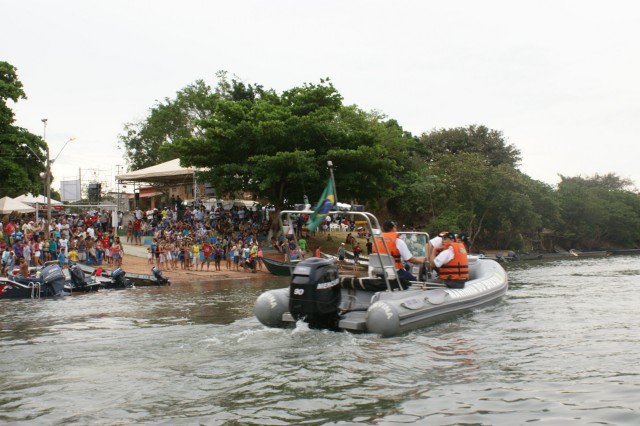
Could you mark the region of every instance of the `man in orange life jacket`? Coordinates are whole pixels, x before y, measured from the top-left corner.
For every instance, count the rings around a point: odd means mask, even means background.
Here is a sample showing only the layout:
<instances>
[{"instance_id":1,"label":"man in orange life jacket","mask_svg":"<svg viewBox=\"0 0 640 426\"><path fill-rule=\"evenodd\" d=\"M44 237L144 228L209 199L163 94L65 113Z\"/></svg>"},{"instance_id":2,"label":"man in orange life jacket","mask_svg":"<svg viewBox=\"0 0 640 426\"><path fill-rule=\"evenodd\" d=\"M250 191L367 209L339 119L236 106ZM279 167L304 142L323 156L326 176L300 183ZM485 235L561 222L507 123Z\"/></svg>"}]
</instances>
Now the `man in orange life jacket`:
<instances>
[{"instance_id":1,"label":"man in orange life jacket","mask_svg":"<svg viewBox=\"0 0 640 426\"><path fill-rule=\"evenodd\" d=\"M469 279L468 270L468 259L466 250L463 243L456 242L455 235L450 233L439 235L442 239L442 249L430 263L432 267L437 268L438 272L438 278L444 281L448 288L464 288L465 282Z\"/></svg>"},{"instance_id":2,"label":"man in orange life jacket","mask_svg":"<svg viewBox=\"0 0 640 426\"><path fill-rule=\"evenodd\" d=\"M425 257L414 258L412 254L403 240L398 237L395 223L389 221L385 221L382 226L382 236L389 251L387 252L383 243L377 238L374 239L373 252L387 253L393 257L395 262L395 267L398 277L401 279L412 281L417 281L416 277L404 269L403 262L407 262L417 264L425 263Z\"/></svg>"}]
</instances>

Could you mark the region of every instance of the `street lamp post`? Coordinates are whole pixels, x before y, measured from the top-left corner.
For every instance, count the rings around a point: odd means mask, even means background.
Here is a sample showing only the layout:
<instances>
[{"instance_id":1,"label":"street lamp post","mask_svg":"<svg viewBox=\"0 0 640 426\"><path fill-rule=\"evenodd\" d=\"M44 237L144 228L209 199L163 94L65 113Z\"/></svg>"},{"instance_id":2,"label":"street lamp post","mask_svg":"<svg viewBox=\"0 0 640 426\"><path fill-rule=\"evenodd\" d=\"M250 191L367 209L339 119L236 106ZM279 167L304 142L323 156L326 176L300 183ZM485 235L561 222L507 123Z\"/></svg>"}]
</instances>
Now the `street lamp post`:
<instances>
[{"instance_id":1,"label":"street lamp post","mask_svg":"<svg viewBox=\"0 0 640 426\"><path fill-rule=\"evenodd\" d=\"M52 214L51 209L51 166L57 159L68 143L76 139L75 137L69 138L62 147L56 157L52 160L50 157L50 150L48 145L46 142L46 128L48 119L44 118L41 120L43 123L43 141L45 142L46 154L46 166L45 177L45 189L47 201L47 221L44 234L46 239L48 239L50 234L51 218Z\"/></svg>"},{"instance_id":2,"label":"street lamp post","mask_svg":"<svg viewBox=\"0 0 640 426\"><path fill-rule=\"evenodd\" d=\"M50 151L48 145L46 142L46 128L48 119L44 118L41 120L43 123L43 141L45 142L46 150L46 160L45 183L45 194L47 198L47 220L45 225L44 236L47 241L49 239L51 219L51 196L50 192L51 170Z\"/></svg>"}]
</instances>

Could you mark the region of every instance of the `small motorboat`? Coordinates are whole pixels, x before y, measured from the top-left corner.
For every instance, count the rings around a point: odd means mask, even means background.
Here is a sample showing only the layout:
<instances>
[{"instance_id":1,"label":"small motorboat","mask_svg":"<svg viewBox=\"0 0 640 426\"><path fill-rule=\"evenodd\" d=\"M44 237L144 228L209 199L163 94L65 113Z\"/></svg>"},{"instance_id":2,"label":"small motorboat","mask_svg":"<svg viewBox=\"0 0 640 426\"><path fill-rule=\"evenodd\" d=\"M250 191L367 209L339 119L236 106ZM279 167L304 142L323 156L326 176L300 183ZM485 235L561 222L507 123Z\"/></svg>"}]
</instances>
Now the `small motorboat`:
<instances>
[{"instance_id":1,"label":"small motorboat","mask_svg":"<svg viewBox=\"0 0 640 426\"><path fill-rule=\"evenodd\" d=\"M365 277L340 275L336 264L332 259L310 258L300 262L294 267L289 287L266 291L259 296L255 303L254 312L260 323L270 327L283 327L294 326L299 321L304 321L312 328L375 333L384 336L394 336L414 329L421 328L454 315L498 301L505 295L508 288L507 273L497 261L469 255L469 279L462 289L448 288L435 277L425 264L419 266L414 265L411 272L418 277L418 281L403 281L397 276L393 259L389 255L377 253L369 256L369 274ZM425 256L429 239L427 233L411 232L399 232L414 256ZM381 230L377 219L371 214L359 212L350 212L355 215L362 215L369 225L372 237L381 239ZM285 211L281 214L299 214L299 211L291 212Z\"/></svg>"},{"instance_id":2,"label":"small motorboat","mask_svg":"<svg viewBox=\"0 0 640 426\"><path fill-rule=\"evenodd\" d=\"M30 298L53 297L61 297L69 295L65 277L62 269L57 265L49 265L39 270L36 276L25 277L16 275L9 278L0 278L0 299L19 299Z\"/></svg>"},{"instance_id":3,"label":"small motorboat","mask_svg":"<svg viewBox=\"0 0 640 426\"><path fill-rule=\"evenodd\" d=\"M295 260L291 262L287 261L282 261L265 257L263 257L262 260L266 267L269 272L274 275L281 276L291 276L292 271L299 262L300 261Z\"/></svg>"},{"instance_id":4,"label":"small motorboat","mask_svg":"<svg viewBox=\"0 0 640 426\"><path fill-rule=\"evenodd\" d=\"M163 276L161 270L154 266L151 270L151 274L132 273L126 272L126 279L132 284L138 287L149 286L168 286L171 284L169 279ZM84 273L91 276L95 276L99 273L101 277L112 277L113 275L119 268L113 271L100 268L102 267L95 267L82 264L76 264Z\"/></svg>"}]
</instances>

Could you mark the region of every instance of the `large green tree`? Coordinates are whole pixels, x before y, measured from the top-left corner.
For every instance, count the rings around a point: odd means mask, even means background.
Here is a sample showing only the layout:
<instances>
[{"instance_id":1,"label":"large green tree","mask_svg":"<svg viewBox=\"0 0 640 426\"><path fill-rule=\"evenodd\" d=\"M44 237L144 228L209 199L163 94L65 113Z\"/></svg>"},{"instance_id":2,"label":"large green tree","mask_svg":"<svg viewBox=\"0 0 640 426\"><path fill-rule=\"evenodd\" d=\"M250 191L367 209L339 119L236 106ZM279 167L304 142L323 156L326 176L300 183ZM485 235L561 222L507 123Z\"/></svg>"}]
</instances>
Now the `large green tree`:
<instances>
[{"instance_id":1,"label":"large green tree","mask_svg":"<svg viewBox=\"0 0 640 426\"><path fill-rule=\"evenodd\" d=\"M555 237L558 242L569 247L588 250L613 245L619 247L628 247L640 244L640 195L630 190L633 186L629 180L621 178L613 173L603 175L595 175L591 177L571 177L561 176L561 181L558 187L558 195L562 212L564 227L556 230Z\"/></svg>"},{"instance_id":2,"label":"large green tree","mask_svg":"<svg viewBox=\"0 0 640 426\"><path fill-rule=\"evenodd\" d=\"M520 152L514 145L507 142L502 132L490 129L482 125L469 125L471 126L446 129L438 129L421 135L420 141L428 147L432 154L432 158L436 160L443 155L463 153L476 153L481 155L486 163L492 166L505 165L516 169L521 161Z\"/></svg>"},{"instance_id":3,"label":"large green tree","mask_svg":"<svg viewBox=\"0 0 640 426\"><path fill-rule=\"evenodd\" d=\"M339 201L374 204L393 194L401 166L396 160L400 153L414 148L416 140L393 121L388 121L376 114L364 112L353 106L343 106L341 95L328 80L321 80L319 84L307 84L287 90L280 94L257 85L252 86L232 80L223 95L217 101L211 115L198 123L204 130L203 135L194 135L177 139L171 147L184 165L208 168L200 177L213 184L220 194L248 192L260 199L265 199L280 208L302 202L306 194L313 204L322 191L328 177L327 161L331 160L334 165Z\"/></svg>"},{"instance_id":4,"label":"large green tree","mask_svg":"<svg viewBox=\"0 0 640 426\"><path fill-rule=\"evenodd\" d=\"M132 171L147 167L176 158L176 153L169 149L172 143L180 138L197 137L203 134L203 129L198 124L204 119L211 115L218 97L203 81L199 80L177 92L175 99L167 98L163 101L156 104L144 120L125 124L124 133L119 136L120 141L124 148L125 156Z\"/></svg>"},{"instance_id":5,"label":"large green tree","mask_svg":"<svg viewBox=\"0 0 640 426\"><path fill-rule=\"evenodd\" d=\"M0 195L14 197L29 192L36 194L43 192L43 182L39 174L45 171L45 165L42 160L46 160L46 144L41 138L20 127L14 125L15 120L13 110L8 106L8 101L17 102L21 99L27 99L22 84L18 77L16 68L9 63L0 61Z\"/></svg>"}]
</instances>

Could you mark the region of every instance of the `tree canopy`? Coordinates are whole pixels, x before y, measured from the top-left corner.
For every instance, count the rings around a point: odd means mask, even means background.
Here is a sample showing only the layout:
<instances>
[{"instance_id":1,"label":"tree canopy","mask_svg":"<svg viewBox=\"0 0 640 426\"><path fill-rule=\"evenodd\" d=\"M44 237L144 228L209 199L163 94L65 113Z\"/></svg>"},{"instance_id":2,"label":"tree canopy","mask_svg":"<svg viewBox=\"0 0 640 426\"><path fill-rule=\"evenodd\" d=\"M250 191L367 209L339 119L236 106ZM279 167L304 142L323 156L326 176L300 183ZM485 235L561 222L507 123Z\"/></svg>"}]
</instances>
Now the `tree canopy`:
<instances>
[{"instance_id":1,"label":"tree canopy","mask_svg":"<svg viewBox=\"0 0 640 426\"><path fill-rule=\"evenodd\" d=\"M401 156L417 148L417 140L395 122L377 114L365 112L354 106L344 106L342 97L328 79L292 88L280 94L257 85L246 84L234 79L228 80L225 73L220 73L218 87L213 91L200 81L180 92L175 100L167 100L153 108L148 118L140 124L128 124L121 138L134 168L146 167L149 163L179 157L183 166L194 166L208 169L200 173L200 178L212 184L220 194L250 192L258 199L267 199L278 207L302 203L305 195L311 200L320 195L328 176L327 161L333 161L340 199L346 202L378 204L395 192L402 167ZM144 159L139 159L137 153L144 153ZM371 185L379 189L371 192Z\"/></svg>"},{"instance_id":2,"label":"tree canopy","mask_svg":"<svg viewBox=\"0 0 640 426\"><path fill-rule=\"evenodd\" d=\"M523 250L551 250L557 245L585 249L611 244L629 246L640 245L639 197L631 182L612 174L588 178L563 176L557 188L532 179L519 170L521 153L501 132L478 124L448 129L435 129L416 137L405 131L397 121L376 112L364 111L355 105L344 105L342 97L328 78L280 92L229 78L226 72L219 72L217 86L211 88L200 80L178 92L175 99L167 99L153 107L144 121L127 125L121 138L133 169L180 157L182 165L202 168L199 178L213 185L219 196L233 196L248 192L257 200L270 203L280 208L303 202L306 195L313 204L324 188L328 174L326 168L328 159L333 162L339 201L362 204L382 218L386 217L433 232L444 230L468 233L477 248L509 248Z\"/></svg>"},{"instance_id":3,"label":"tree canopy","mask_svg":"<svg viewBox=\"0 0 640 426\"><path fill-rule=\"evenodd\" d=\"M18 77L16 68L9 63L0 61L0 190L3 196L7 195L13 197L29 192L38 194L42 192L43 184L40 173L45 171L46 145L42 139L24 129L14 125L15 120L13 111L8 104L8 101L17 102L22 99L27 99L22 84Z\"/></svg>"}]
</instances>

